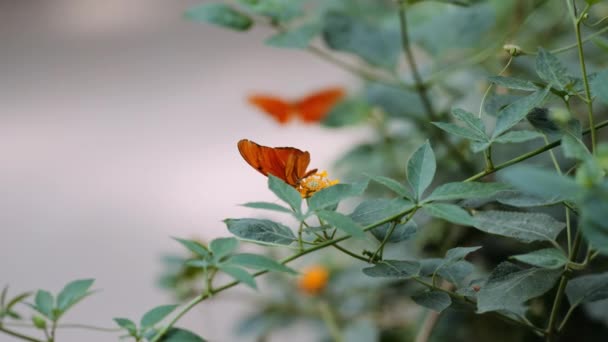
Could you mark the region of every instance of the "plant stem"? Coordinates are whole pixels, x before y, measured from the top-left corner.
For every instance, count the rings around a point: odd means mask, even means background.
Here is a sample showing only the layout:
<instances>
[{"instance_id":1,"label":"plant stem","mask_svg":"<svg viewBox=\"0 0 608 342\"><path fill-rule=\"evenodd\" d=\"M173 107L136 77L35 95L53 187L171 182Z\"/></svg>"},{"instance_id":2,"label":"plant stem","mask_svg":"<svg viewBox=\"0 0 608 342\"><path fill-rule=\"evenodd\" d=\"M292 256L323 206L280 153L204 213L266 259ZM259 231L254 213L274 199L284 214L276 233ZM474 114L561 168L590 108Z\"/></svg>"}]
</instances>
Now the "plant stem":
<instances>
[{"instance_id":1,"label":"plant stem","mask_svg":"<svg viewBox=\"0 0 608 342\"><path fill-rule=\"evenodd\" d=\"M0 332L2 332L9 335L26 341L35 342L43 342L42 340L29 336L20 333L6 328L2 326L0 326Z\"/></svg>"},{"instance_id":2,"label":"plant stem","mask_svg":"<svg viewBox=\"0 0 608 342\"><path fill-rule=\"evenodd\" d=\"M415 342L428 342L431 336L433 329L438 321L440 313L427 309L426 310L426 314L423 322L421 327L416 336Z\"/></svg>"},{"instance_id":3,"label":"plant stem","mask_svg":"<svg viewBox=\"0 0 608 342\"><path fill-rule=\"evenodd\" d=\"M344 253L354 258L361 260L365 262L369 262L370 261L369 259L354 253L347 249L340 246L336 243L337 244L333 244L333 248L334 247Z\"/></svg>"},{"instance_id":4,"label":"plant stem","mask_svg":"<svg viewBox=\"0 0 608 342\"><path fill-rule=\"evenodd\" d=\"M322 318L328 329L333 341L338 342L344 342L344 339L335 318L335 316L332 312L330 307L325 300L321 300L319 303L319 310Z\"/></svg>"}]
</instances>

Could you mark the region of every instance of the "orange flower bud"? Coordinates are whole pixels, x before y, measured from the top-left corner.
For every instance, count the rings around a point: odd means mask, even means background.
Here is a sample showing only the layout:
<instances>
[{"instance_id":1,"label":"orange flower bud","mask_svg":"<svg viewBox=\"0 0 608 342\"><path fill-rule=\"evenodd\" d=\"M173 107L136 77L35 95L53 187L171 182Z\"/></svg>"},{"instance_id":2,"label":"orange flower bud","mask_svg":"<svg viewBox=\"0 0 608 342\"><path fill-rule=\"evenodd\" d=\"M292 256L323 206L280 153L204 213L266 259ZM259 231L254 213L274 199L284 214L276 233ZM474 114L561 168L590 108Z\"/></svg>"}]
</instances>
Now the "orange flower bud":
<instances>
[{"instance_id":1,"label":"orange flower bud","mask_svg":"<svg viewBox=\"0 0 608 342\"><path fill-rule=\"evenodd\" d=\"M318 294L323 291L327 284L329 277L329 271L324 266L318 265L313 265L304 270L303 274L298 281L298 285L299 289L306 293L314 295Z\"/></svg>"}]
</instances>

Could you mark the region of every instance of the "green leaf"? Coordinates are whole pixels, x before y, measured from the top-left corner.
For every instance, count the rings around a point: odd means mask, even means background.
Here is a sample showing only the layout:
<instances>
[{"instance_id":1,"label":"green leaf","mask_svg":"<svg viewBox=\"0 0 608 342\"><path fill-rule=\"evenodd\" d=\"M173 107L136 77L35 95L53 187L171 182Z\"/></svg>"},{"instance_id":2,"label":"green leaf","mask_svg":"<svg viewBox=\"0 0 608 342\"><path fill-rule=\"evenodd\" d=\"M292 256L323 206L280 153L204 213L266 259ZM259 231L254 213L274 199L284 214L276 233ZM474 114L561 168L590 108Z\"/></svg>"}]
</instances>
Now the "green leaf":
<instances>
[{"instance_id":1,"label":"green leaf","mask_svg":"<svg viewBox=\"0 0 608 342\"><path fill-rule=\"evenodd\" d=\"M249 268L259 269L280 272L284 272L294 274L298 274L295 270L265 256L261 255L246 253L240 253L232 256L228 261L229 264L241 266Z\"/></svg>"},{"instance_id":2,"label":"green leaf","mask_svg":"<svg viewBox=\"0 0 608 342\"><path fill-rule=\"evenodd\" d=\"M301 208L302 198L300 193L295 189L280 179L274 176L269 174L268 177L268 188L278 197L290 206L297 213L301 212Z\"/></svg>"},{"instance_id":3,"label":"green leaf","mask_svg":"<svg viewBox=\"0 0 608 342\"><path fill-rule=\"evenodd\" d=\"M556 220L547 214L539 213L496 211L484 211L475 213L474 220L474 227L487 233L510 237L523 242L528 243L536 241L554 241L565 226L565 223Z\"/></svg>"},{"instance_id":4,"label":"green leaf","mask_svg":"<svg viewBox=\"0 0 608 342\"><path fill-rule=\"evenodd\" d=\"M597 74L597 75L590 83L590 85L592 92L599 100L605 104L608 104L608 69L606 69Z\"/></svg>"},{"instance_id":5,"label":"green leaf","mask_svg":"<svg viewBox=\"0 0 608 342\"><path fill-rule=\"evenodd\" d=\"M286 213L290 213L293 212L289 209L277 204L269 202L250 202L243 204L243 206L256 209L262 209L280 212Z\"/></svg>"},{"instance_id":6,"label":"green leaf","mask_svg":"<svg viewBox=\"0 0 608 342\"><path fill-rule=\"evenodd\" d=\"M447 293L439 291L429 290L416 295L412 296L412 300L419 305L437 312L441 312L450 306L452 302L450 297Z\"/></svg>"},{"instance_id":7,"label":"green leaf","mask_svg":"<svg viewBox=\"0 0 608 342\"><path fill-rule=\"evenodd\" d=\"M518 131L511 131L497 137L493 141L497 143L519 143L543 137L541 133L534 131L520 130Z\"/></svg>"},{"instance_id":8,"label":"green leaf","mask_svg":"<svg viewBox=\"0 0 608 342\"><path fill-rule=\"evenodd\" d=\"M478 293L477 298L478 313L501 310L512 310L528 300L539 296L550 290L562 273L562 269L557 269L533 268L523 269L509 262L503 262L494 269L485 285L483 285Z\"/></svg>"},{"instance_id":9,"label":"green leaf","mask_svg":"<svg viewBox=\"0 0 608 342\"><path fill-rule=\"evenodd\" d=\"M418 231L418 227L415 221L411 220L403 224L396 224L395 228L386 243L396 243L408 240L414 236ZM370 230L372 234L379 242L383 242L390 229L391 224L386 224Z\"/></svg>"},{"instance_id":10,"label":"green leaf","mask_svg":"<svg viewBox=\"0 0 608 342\"><path fill-rule=\"evenodd\" d=\"M424 211L431 216L451 222L457 224L466 226L470 226L474 224L473 219L469 213L465 210L458 206L453 204L443 203L428 203L423 206Z\"/></svg>"},{"instance_id":11,"label":"green leaf","mask_svg":"<svg viewBox=\"0 0 608 342\"><path fill-rule=\"evenodd\" d=\"M484 137L480 137L477 132L468 127L463 127L452 123L438 122L432 122L432 124L443 130L448 133L467 139L474 141L485 142L489 142L488 138Z\"/></svg>"},{"instance_id":12,"label":"green leaf","mask_svg":"<svg viewBox=\"0 0 608 342\"><path fill-rule=\"evenodd\" d=\"M292 231L287 227L281 224L269 220L261 219L226 219L224 221L231 233L240 238L248 240L287 245L291 244L296 238Z\"/></svg>"},{"instance_id":13,"label":"green leaf","mask_svg":"<svg viewBox=\"0 0 608 342\"><path fill-rule=\"evenodd\" d=\"M160 322L175 310L179 305L161 305L163 306L158 306L146 312L142 317L140 321L140 326L143 328L153 327L155 325Z\"/></svg>"},{"instance_id":14,"label":"green leaf","mask_svg":"<svg viewBox=\"0 0 608 342\"><path fill-rule=\"evenodd\" d=\"M496 138L521 121L533 108L541 105L549 93L550 88L546 87L545 89L537 91L510 104L499 112L495 128L493 133L492 138Z\"/></svg>"},{"instance_id":15,"label":"green leaf","mask_svg":"<svg viewBox=\"0 0 608 342\"><path fill-rule=\"evenodd\" d=\"M420 262L415 261L384 260L371 267L363 268L363 273L371 277L396 278L406 279L411 278L417 276L420 270Z\"/></svg>"},{"instance_id":16,"label":"green leaf","mask_svg":"<svg viewBox=\"0 0 608 342\"><path fill-rule=\"evenodd\" d=\"M185 12L185 17L192 21L201 22L205 22L239 31L247 31L253 24L253 20L248 16L223 3L208 3L206 4L198 5Z\"/></svg>"},{"instance_id":17,"label":"green leaf","mask_svg":"<svg viewBox=\"0 0 608 342\"><path fill-rule=\"evenodd\" d=\"M46 317L52 320L55 319L54 310L54 300L52 295L50 292L43 290L38 290L35 296L35 309Z\"/></svg>"},{"instance_id":18,"label":"green leaf","mask_svg":"<svg viewBox=\"0 0 608 342\"><path fill-rule=\"evenodd\" d=\"M245 270L239 267L232 266L224 264L218 266L219 269L233 278L238 281L245 284L254 289L257 289L257 285L254 277L249 273Z\"/></svg>"},{"instance_id":19,"label":"green leaf","mask_svg":"<svg viewBox=\"0 0 608 342\"><path fill-rule=\"evenodd\" d=\"M364 227L401 214L414 207L412 202L398 198L396 199L373 199L365 200L358 205L353 212L349 215L355 222ZM406 240L413 236L417 231L417 227L414 221L410 220L408 223L397 225L388 241L392 243ZM392 223L386 223L370 230L374 237L382 242Z\"/></svg>"},{"instance_id":20,"label":"green leaf","mask_svg":"<svg viewBox=\"0 0 608 342\"><path fill-rule=\"evenodd\" d=\"M605 255L608 255L608 182L598 186L596 186L587 191L580 204L582 220L581 224L583 235L593 246L593 248Z\"/></svg>"},{"instance_id":21,"label":"green leaf","mask_svg":"<svg viewBox=\"0 0 608 342\"><path fill-rule=\"evenodd\" d=\"M536 60L536 71L540 78L554 87L559 90L567 90L572 86L574 81L563 64L552 54L540 47Z\"/></svg>"},{"instance_id":22,"label":"green leaf","mask_svg":"<svg viewBox=\"0 0 608 342\"><path fill-rule=\"evenodd\" d=\"M582 303L592 302L607 299L608 297L608 272L605 273L586 275L571 279L568 283L565 291L571 306L576 306Z\"/></svg>"},{"instance_id":23,"label":"green leaf","mask_svg":"<svg viewBox=\"0 0 608 342\"><path fill-rule=\"evenodd\" d=\"M379 108L391 118L416 118L423 119L424 106L416 92L380 83L371 82L366 85L365 92L365 99L370 106Z\"/></svg>"},{"instance_id":24,"label":"green leaf","mask_svg":"<svg viewBox=\"0 0 608 342\"><path fill-rule=\"evenodd\" d=\"M75 304L89 294L88 290L92 285L95 279L85 279L73 281L66 285L58 295L57 300L57 309L61 312L63 312Z\"/></svg>"},{"instance_id":25,"label":"green leaf","mask_svg":"<svg viewBox=\"0 0 608 342\"><path fill-rule=\"evenodd\" d=\"M132 336L136 336L137 332L137 328L134 322L129 319L125 318L113 318L114 322L119 326L124 329Z\"/></svg>"},{"instance_id":26,"label":"green leaf","mask_svg":"<svg viewBox=\"0 0 608 342\"><path fill-rule=\"evenodd\" d=\"M32 293L30 292L24 292L14 297L10 300L4 306L0 300L0 312L3 307L4 307L5 311L11 311L12 308L17 304L22 302L23 300L32 295ZM5 288L8 289L8 286Z\"/></svg>"},{"instance_id":27,"label":"green leaf","mask_svg":"<svg viewBox=\"0 0 608 342\"><path fill-rule=\"evenodd\" d=\"M367 175L370 179L388 188L397 194L401 196L409 199L411 195L410 194L406 187L396 180L383 176Z\"/></svg>"},{"instance_id":28,"label":"green leaf","mask_svg":"<svg viewBox=\"0 0 608 342\"><path fill-rule=\"evenodd\" d=\"M485 129L485 125L481 119L473 114L469 112L458 108L454 108L456 109L452 109L452 114L459 120L466 124L466 126L473 130L478 137L479 138L475 140L487 141L488 139Z\"/></svg>"},{"instance_id":29,"label":"green leaf","mask_svg":"<svg viewBox=\"0 0 608 342\"><path fill-rule=\"evenodd\" d=\"M475 246L471 247L456 247L451 249L446 252L446 254L445 258L449 261L458 261L463 259L468 255L482 248L481 246Z\"/></svg>"},{"instance_id":30,"label":"green leaf","mask_svg":"<svg viewBox=\"0 0 608 342\"><path fill-rule=\"evenodd\" d=\"M160 342L205 342L206 340L194 333L188 330L181 328L173 327L167 331L159 341Z\"/></svg>"},{"instance_id":31,"label":"green leaf","mask_svg":"<svg viewBox=\"0 0 608 342\"><path fill-rule=\"evenodd\" d=\"M301 7L302 1L284 0L237 0L237 2L248 10L258 15L265 16L273 22L284 22L301 15L302 11Z\"/></svg>"},{"instance_id":32,"label":"green leaf","mask_svg":"<svg viewBox=\"0 0 608 342\"><path fill-rule=\"evenodd\" d=\"M431 183L434 177L436 169L436 162L434 153L428 140L416 150L410 158L407 165L407 172L408 180L413 190L416 199L420 199L423 193Z\"/></svg>"},{"instance_id":33,"label":"green leaf","mask_svg":"<svg viewBox=\"0 0 608 342\"><path fill-rule=\"evenodd\" d=\"M528 80L524 80L511 77L499 76L492 76L487 79L496 85L511 89L527 91L535 91L539 89L538 87Z\"/></svg>"},{"instance_id":34,"label":"green leaf","mask_svg":"<svg viewBox=\"0 0 608 342\"><path fill-rule=\"evenodd\" d=\"M323 37L326 43L331 49L355 54L367 62L375 66L382 67L390 70L394 69L401 51L401 45L399 39L399 33L396 31L389 31L378 26L374 26L359 19L340 12L330 11L323 17Z\"/></svg>"},{"instance_id":35,"label":"green leaf","mask_svg":"<svg viewBox=\"0 0 608 342\"><path fill-rule=\"evenodd\" d=\"M511 189L508 185L497 183L467 182L454 182L452 183L448 183L438 186L424 202L435 201L443 201L461 199L469 199L491 197L503 192Z\"/></svg>"},{"instance_id":36,"label":"green leaf","mask_svg":"<svg viewBox=\"0 0 608 342\"><path fill-rule=\"evenodd\" d=\"M560 175L553 171L522 165L509 168L501 172L500 176L505 182L509 183L519 190L524 193L535 195L544 199L550 199L557 198L561 201L566 200L575 200L580 197L581 189L577 183L572 179L568 177Z\"/></svg>"},{"instance_id":37,"label":"green leaf","mask_svg":"<svg viewBox=\"0 0 608 342\"><path fill-rule=\"evenodd\" d=\"M237 248L238 244L238 240L235 238L218 238L210 242L209 247L215 258L215 260L219 260L224 257L230 254Z\"/></svg>"},{"instance_id":38,"label":"green leaf","mask_svg":"<svg viewBox=\"0 0 608 342\"><path fill-rule=\"evenodd\" d=\"M363 230L353 219L349 217L333 211L321 211L317 213L320 218L329 224L346 233L354 237L361 238L365 236L365 232Z\"/></svg>"},{"instance_id":39,"label":"green leaf","mask_svg":"<svg viewBox=\"0 0 608 342\"><path fill-rule=\"evenodd\" d=\"M321 122L324 126L331 127L340 127L358 124L365 121L369 116L371 108L361 98L357 97L344 100L333 106L329 113L325 116Z\"/></svg>"},{"instance_id":40,"label":"green leaf","mask_svg":"<svg viewBox=\"0 0 608 342\"><path fill-rule=\"evenodd\" d=\"M43 317L37 314L33 314L31 318L33 324L37 329L44 330L47 328L47 320Z\"/></svg>"},{"instance_id":41,"label":"green leaf","mask_svg":"<svg viewBox=\"0 0 608 342\"><path fill-rule=\"evenodd\" d=\"M366 190L368 183L368 179L362 182L351 184L337 184L319 191L314 194L308 201L309 209L313 211L316 211L337 205L341 201L346 198L351 197L360 196Z\"/></svg>"},{"instance_id":42,"label":"green leaf","mask_svg":"<svg viewBox=\"0 0 608 342\"><path fill-rule=\"evenodd\" d=\"M538 107L534 107L526 116L527 121L535 128L541 132L548 134L554 134L559 133L561 129L552 116L551 116L548 108Z\"/></svg>"},{"instance_id":43,"label":"green leaf","mask_svg":"<svg viewBox=\"0 0 608 342\"><path fill-rule=\"evenodd\" d=\"M533 195L527 194L517 191L507 191L500 194L495 199L500 203L516 207L531 207L552 205L560 202L560 200L557 196L550 198L543 198Z\"/></svg>"},{"instance_id":44,"label":"green leaf","mask_svg":"<svg viewBox=\"0 0 608 342\"><path fill-rule=\"evenodd\" d=\"M315 22L311 24L306 24L299 27L275 34L264 42L268 45L281 48L288 48L303 49L308 47L310 42L321 30L321 26Z\"/></svg>"},{"instance_id":45,"label":"green leaf","mask_svg":"<svg viewBox=\"0 0 608 342\"><path fill-rule=\"evenodd\" d=\"M583 142L572 134L567 133L562 137L561 146L565 157L570 158L576 159L582 161L592 158L592 155Z\"/></svg>"},{"instance_id":46,"label":"green leaf","mask_svg":"<svg viewBox=\"0 0 608 342\"><path fill-rule=\"evenodd\" d=\"M203 258L209 256L209 252L206 247L205 247L198 242L197 241L189 240L182 239L173 237L173 239L180 243L181 244L189 250L195 254Z\"/></svg>"},{"instance_id":47,"label":"green leaf","mask_svg":"<svg viewBox=\"0 0 608 342\"><path fill-rule=\"evenodd\" d=\"M534 266L542 268L561 268L568 262L568 258L559 249L553 248L547 248L538 250L525 254L515 255L510 258Z\"/></svg>"}]
</instances>

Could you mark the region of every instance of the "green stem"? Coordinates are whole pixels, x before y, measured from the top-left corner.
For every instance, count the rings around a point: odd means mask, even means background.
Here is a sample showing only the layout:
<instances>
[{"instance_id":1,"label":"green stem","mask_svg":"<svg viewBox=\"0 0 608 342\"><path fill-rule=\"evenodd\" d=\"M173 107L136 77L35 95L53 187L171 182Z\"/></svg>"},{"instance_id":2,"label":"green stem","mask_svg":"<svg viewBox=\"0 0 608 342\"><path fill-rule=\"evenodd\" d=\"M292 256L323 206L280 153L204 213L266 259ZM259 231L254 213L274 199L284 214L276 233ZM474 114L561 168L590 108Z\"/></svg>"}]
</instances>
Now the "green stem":
<instances>
[{"instance_id":1,"label":"green stem","mask_svg":"<svg viewBox=\"0 0 608 342\"><path fill-rule=\"evenodd\" d=\"M323 299L319 303L319 310L322 318L328 329L333 341L338 342L344 342L344 339L335 318L335 316L331 310L330 306Z\"/></svg>"},{"instance_id":2,"label":"green stem","mask_svg":"<svg viewBox=\"0 0 608 342\"><path fill-rule=\"evenodd\" d=\"M361 260L365 262L369 262L370 261L369 258L367 258L363 256L361 256L347 249L340 246L337 243L332 246L344 253L354 258Z\"/></svg>"},{"instance_id":3,"label":"green stem","mask_svg":"<svg viewBox=\"0 0 608 342\"><path fill-rule=\"evenodd\" d=\"M490 171L494 170L494 165L492 159L492 146L490 146L482 153L484 154L485 164L485 171Z\"/></svg>"},{"instance_id":4,"label":"green stem","mask_svg":"<svg viewBox=\"0 0 608 342\"><path fill-rule=\"evenodd\" d=\"M597 36L599 36L604 33L608 31L608 26L607 26L585 37L584 39L580 40L581 44L589 41ZM551 53L556 54L568 51L569 50L576 48L580 45L578 39L577 42L561 48L555 49L550 51Z\"/></svg>"},{"instance_id":5,"label":"green stem","mask_svg":"<svg viewBox=\"0 0 608 342\"><path fill-rule=\"evenodd\" d=\"M42 340L26 335L20 333L6 328L2 326L0 326L0 332L2 332L9 335L26 341L35 342L43 342Z\"/></svg>"},{"instance_id":6,"label":"green stem","mask_svg":"<svg viewBox=\"0 0 608 342\"><path fill-rule=\"evenodd\" d=\"M76 329L89 330L107 332L119 332L124 330L120 328L111 328L99 327L85 324L73 323L63 323L59 325L58 324L57 329ZM4 326L21 327L25 328L40 329L32 324L22 323L4 323Z\"/></svg>"}]
</instances>

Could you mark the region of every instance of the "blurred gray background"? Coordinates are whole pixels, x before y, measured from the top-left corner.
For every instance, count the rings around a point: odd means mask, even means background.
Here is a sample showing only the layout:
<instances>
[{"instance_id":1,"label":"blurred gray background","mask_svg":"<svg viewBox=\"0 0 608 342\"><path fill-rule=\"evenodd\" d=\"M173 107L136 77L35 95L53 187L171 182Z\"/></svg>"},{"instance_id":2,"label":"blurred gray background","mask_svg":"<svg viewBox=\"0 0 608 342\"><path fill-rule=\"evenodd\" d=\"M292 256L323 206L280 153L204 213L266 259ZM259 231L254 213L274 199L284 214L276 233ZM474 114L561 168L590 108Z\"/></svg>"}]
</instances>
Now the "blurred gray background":
<instances>
[{"instance_id":1,"label":"blurred gray background","mask_svg":"<svg viewBox=\"0 0 608 342\"><path fill-rule=\"evenodd\" d=\"M128 0L74 0L0 1L0 240L0 285L10 284L12 292L42 288L57 292L66 282L80 278L96 278L95 289L101 290L64 317L64 322L113 327L112 317L122 316L136 319L153 306L172 303L172 296L156 287L162 254L183 252L169 236L210 238L229 235L221 219L260 214L237 204L260 200L276 200L266 188L266 179L248 166L237 153L236 142L245 137L269 146L295 146L312 152L312 166L324 169L363 131L355 130L333 131L296 122L283 127L245 103L246 95L257 90L295 98L327 85L348 85L351 76L303 52L273 48L262 45L270 31L259 27L245 34L185 21L181 15L186 8L206 1ZM213 341L244 340L231 334L234 322L248 306L227 296L203 303L180 323ZM59 341L113 341L119 335L63 328L58 334ZM12 339L0 334L0 341ZM252 292L241 288L234 291Z\"/></svg>"}]
</instances>

